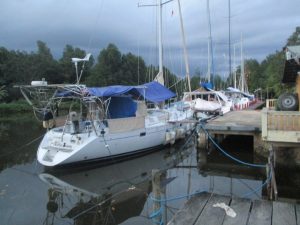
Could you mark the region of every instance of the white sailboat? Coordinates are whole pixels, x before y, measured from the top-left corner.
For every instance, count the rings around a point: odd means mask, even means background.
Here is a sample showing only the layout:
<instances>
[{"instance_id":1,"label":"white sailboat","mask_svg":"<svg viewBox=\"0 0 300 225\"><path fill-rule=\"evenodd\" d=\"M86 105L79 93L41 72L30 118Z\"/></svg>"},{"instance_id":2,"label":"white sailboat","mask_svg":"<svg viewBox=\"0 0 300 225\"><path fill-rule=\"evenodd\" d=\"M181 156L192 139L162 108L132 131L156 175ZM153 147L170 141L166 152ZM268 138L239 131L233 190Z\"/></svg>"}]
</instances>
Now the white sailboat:
<instances>
[{"instance_id":1,"label":"white sailboat","mask_svg":"<svg viewBox=\"0 0 300 225\"><path fill-rule=\"evenodd\" d=\"M207 91L196 91L198 90L191 92L185 92L184 95L184 101L189 102L197 117L197 118L204 117L203 113L207 115L223 115L231 110L232 104L232 103L224 94L219 91L213 91L215 90Z\"/></svg>"},{"instance_id":2,"label":"white sailboat","mask_svg":"<svg viewBox=\"0 0 300 225\"><path fill-rule=\"evenodd\" d=\"M208 37L208 60L207 83L209 87L205 87L206 91L200 90L190 91L184 93L183 101L189 103L197 118L203 118L212 115L222 115L230 111L232 106L232 102L222 93L218 91L212 90L212 77L213 73L211 73L211 67L213 64L213 60L212 39L211 30L210 13L209 0L207 0L207 14L209 34Z\"/></svg>"},{"instance_id":3,"label":"white sailboat","mask_svg":"<svg viewBox=\"0 0 300 225\"><path fill-rule=\"evenodd\" d=\"M37 154L37 158L40 163L46 166L54 166L72 163L85 162L101 159L105 159L113 157L119 157L144 151L159 147L168 144L173 144L176 140L181 138L194 127L191 124L179 122L192 117L192 112L182 109L173 107L166 110L157 108L151 109L147 109L145 102L160 103L176 95L157 82L152 82L138 86L113 86L98 88L89 88L83 85L36 85L41 83L35 82L35 85L23 86L20 87L23 94L27 100L33 107L36 112L42 112L44 115L44 122L48 129L55 116L55 107L65 100L71 100L76 102L80 107L74 108L70 107L67 117L63 125L48 130L39 146ZM52 96L48 99L42 100L43 95L48 96ZM36 95L39 99L29 99Z\"/></svg>"},{"instance_id":4,"label":"white sailboat","mask_svg":"<svg viewBox=\"0 0 300 225\"><path fill-rule=\"evenodd\" d=\"M72 61L75 65L76 69L77 81L75 85L49 85L44 81L34 81L31 85L27 85L20 86L21 91L25 98L33 108L35 112L43 114L44 123L48 130L38 148L37 157L38 161L45 166L55 166L73 163L80 163L115 157L120 157L145 151L160 147L169 144L174 144L176 140L183 138L186 134L190 133L194 126L194 123L184 123L185 120L192 118L194 112L189 108L185 108L176 104L171 107L162 107L163 103L176 95L162 85L155 81L143 85L135 86L123 86L119 85L99 88L90 88L79 84L80 78L78 75L77 64L80 62L88 61L89 55L83 59L73 58ZM64 123L60 126L52 128L52 120L55 119L56 108L62 101L71 100L77 103L77 108L70 106L69 112ZM159 32L160 39L159 62L159 72L156 80L163 84L162 55L161 32ZM145 103L153 103L158 107L148 109ZM160 8L160 19L161 17L161 6Z\"/></svg>"},{"instance_id":5,"label":"white sailboat","mask_svg":"<svg viewBox=\"0 0 300 225\"><path fill-rule=\"evenodd\" d=\"M241 72L239 80L239 84L237 86L236 70L234 73L234 87L228 87L225 93L232 100L233 104L233 109L236 110L240 110L248 108L254 99L254 95L249 93L247 84L245 76L244 61L243 44L243 40L241 36L241 63ZM235 54L235 47L234 49L234 56ZM235 64L235 58L234 60L234 66Z\"/></svg>"}]
</instances>

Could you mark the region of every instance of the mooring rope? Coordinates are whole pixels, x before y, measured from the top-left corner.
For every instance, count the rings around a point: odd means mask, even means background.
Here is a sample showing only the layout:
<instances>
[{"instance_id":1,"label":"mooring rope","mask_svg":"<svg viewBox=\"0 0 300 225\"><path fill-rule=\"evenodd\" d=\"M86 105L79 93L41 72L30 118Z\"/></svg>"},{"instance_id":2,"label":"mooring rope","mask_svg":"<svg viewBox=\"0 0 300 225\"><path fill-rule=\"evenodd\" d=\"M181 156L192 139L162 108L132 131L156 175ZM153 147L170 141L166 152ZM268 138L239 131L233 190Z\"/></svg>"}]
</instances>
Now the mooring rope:
<instances>
[{"instance_id":1,"label":"mooring rope","mask_svg":"<svg viewBox=\"0 0 300 225\"><path fill-rule=\"evenodd\" d=\"M204 128L202 124L200 122L200 127L207 135L209 139L215 146L220 151L226 156L234 161L235 161L241 164L248 166L261 168L265 168L268 167L264 164L255 164L243 161L231 155L219 146L216 142L211 136L208 131Z\"/></svg>"}]
</instances>

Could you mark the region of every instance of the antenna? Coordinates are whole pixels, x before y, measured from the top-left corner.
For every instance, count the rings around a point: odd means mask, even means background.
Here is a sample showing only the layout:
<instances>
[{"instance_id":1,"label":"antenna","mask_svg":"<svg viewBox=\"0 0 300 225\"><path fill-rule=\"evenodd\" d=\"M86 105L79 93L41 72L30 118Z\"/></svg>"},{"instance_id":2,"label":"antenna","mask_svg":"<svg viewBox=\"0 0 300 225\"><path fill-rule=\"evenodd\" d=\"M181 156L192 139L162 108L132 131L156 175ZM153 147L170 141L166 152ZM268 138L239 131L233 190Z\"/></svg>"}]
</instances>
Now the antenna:
<instances>
[{"instance_id":1,"label":"antenna","mask_svg":"<svg viewBox=\"0 0 300 225\"><path fill-rule=\"evenodd\" d=\"M81 71L80 76L78 76L78 62L85 62L89 61L89 59L91 55L91 53L89 53L83 58L72 58L72 62L74 63L76 71L76 84L80 84L79 83L82 73L84 67L84 63L83 66L83 67Z\"/></svg>"}]
</instances>

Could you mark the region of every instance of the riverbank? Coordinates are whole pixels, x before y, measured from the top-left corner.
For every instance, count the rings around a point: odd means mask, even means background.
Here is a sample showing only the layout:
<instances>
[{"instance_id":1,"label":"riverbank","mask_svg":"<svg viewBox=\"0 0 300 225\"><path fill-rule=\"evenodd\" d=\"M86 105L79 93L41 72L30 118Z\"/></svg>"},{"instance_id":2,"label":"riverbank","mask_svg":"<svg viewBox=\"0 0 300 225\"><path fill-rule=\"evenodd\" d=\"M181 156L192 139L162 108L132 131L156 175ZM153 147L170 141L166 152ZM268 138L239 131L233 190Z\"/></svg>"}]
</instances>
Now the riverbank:
<instances>
[{"instance_id":1,"label":"riverbank","mask_svg":"<svg viewBox=\"0 0 300 225\"><path fill-rule=\"evenodd\" d=\"M24 100L19 100L19 101L8 103L1 103L0 106L0 117L9 117L13 115L19 114L28 113L32 111L32 107Z\"/></svg>"}]
</instances>

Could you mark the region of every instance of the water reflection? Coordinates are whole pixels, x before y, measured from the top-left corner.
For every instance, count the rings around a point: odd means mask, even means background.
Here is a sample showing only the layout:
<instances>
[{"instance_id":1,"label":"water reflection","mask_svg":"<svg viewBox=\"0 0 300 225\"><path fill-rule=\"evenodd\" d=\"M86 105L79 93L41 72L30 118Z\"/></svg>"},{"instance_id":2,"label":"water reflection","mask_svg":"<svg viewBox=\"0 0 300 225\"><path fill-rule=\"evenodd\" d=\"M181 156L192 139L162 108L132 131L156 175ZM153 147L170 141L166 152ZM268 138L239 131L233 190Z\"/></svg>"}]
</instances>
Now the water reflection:
<instances>
[{"instance_id":1,"label":"water reflection","mask_svg":"<svg viewBox=\"0 0 300 225\"><path fill-rule=\"evenodd\" d=\"M92 169L86 168L74 172L74 169L59 171L52 170L47 173L42 173L38 176L41 180L49 185L48 194L47 210L48 210L45 224L55 224L57 216L61 219L70 219L74 221L74 224L119 224L132 217L140 215L152 189L151 178L152 168L164 171L174 167L188 157L194 149L194 143L190 142L187 146L178 145L165 151L152 154L107 166L98 167L94 164Z\"/></svg>"},{"instance_id":2,"label":"water reflection","mask_svg":"<svg viewBox=\"0 0 300 225\"><path fill-rule=\"evenodd\" d=\"M161 173L159 183L160 199L177 199L163 203L160 217L165 221L169 221L177 210L182 207L189 197L198 191L207 191L222 194L242 197L250 193L247 197L254 198L261 198L266 194L260 189L254 192L265 181L265 171L259 170L238 165L226 158L217 151L208 152L196 150L193 139L186 146L184 141L170 148L166 148L158 151L121 162L111 161L109 165L99 164L89 165L85 168L46 169L36 162L36 152L39 140L32 142L33 139L42 135L45 131L33 120L21 121L7 121L0 123L0 143L2 147L0 151L0 209L0 218L1 224L9 225L40 224L78 224L83 225L98 224L147 225L152 223L151 215L155 212L154 191L152 183L152 172L154 168ZM278 168L283 173L278 173L278 188L280 197L299 197L299 170L287 170L283 168ZM229 152L240 159L250 162L254 160L251 153L245 150ZM234 147L234 143L228 143L227 149L239 149ZM31 145L23 146L31 142Z\"/></svg>"},{"instance_id":3,"label":"water reflection","mask_svg":"<svg viewBox=\"0 0 300 225\"><path fill-rule=\"evenodd\" d=\"M40 123L36 121L33 117L29 116L23 116L22 118L4 119L0 119L0 145L2 146L0 149L0 172L4 169L16 165L24 164L35 160L37 147L45 131L42 127Z\"/></svg>"},{"instance_id":4,"label":"water reflection","mask_svg":"<svg viewBox=\"0 0 300 225\"><path fill-rule=\"evenodd\" d=\"M201 152L197 151L193 140L185 144L181 143L169 149L133 159L105 166L95 164L90 168L77 169L73 168L60 170L47 170L38 177L49 186L48 193L46 224L56 224L58 218L76 224L130 224L132 217L138 220L131 224L150 223L159 223L164 220L164 224L171 219L175 211L182 206L189 197L201 191L205 191L241 197L247 192L251 198L261 198L263 190L253 191L263 183L264 176L258 171L246 169L238 166L230 165L230 171L225 167L220 170L223 164L219 162L219 168L215 170L215 164L208 160L201 160ZM158 202L153 199L173 199L169 202ZM240 174L248 170L248 175L244 177ZM158 212L158 217L152 217Z\"/></svg>"}]
</instances>

